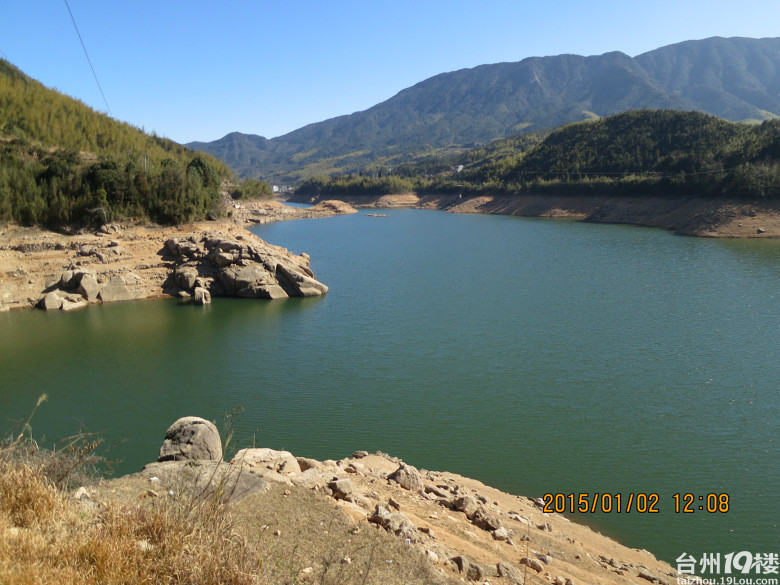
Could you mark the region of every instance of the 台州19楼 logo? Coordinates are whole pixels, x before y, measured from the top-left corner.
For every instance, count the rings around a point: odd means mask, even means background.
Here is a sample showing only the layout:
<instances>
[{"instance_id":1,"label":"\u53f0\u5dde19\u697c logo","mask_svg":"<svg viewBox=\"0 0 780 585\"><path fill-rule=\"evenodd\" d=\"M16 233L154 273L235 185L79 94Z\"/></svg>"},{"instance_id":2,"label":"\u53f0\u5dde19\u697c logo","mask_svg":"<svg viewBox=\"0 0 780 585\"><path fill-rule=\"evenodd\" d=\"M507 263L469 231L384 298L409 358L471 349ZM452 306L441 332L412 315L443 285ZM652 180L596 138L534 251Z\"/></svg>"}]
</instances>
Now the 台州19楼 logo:
<instances>
[{"instance_id":1,"label":"\u53f0\u5dde19\u697c logo","mask_svg":"<svg viewBox=\"0 0 780 585\"><path fill-rule=\"evenodd\" d=\"M684 552L677 558L678 584L727 585L780 585L778 574L780 567L780 561L778 553L753 553L749 551L723 553L705 553L699 558ZM684 577L691 574L691 578Z\"/></svg>"}]
</instances>

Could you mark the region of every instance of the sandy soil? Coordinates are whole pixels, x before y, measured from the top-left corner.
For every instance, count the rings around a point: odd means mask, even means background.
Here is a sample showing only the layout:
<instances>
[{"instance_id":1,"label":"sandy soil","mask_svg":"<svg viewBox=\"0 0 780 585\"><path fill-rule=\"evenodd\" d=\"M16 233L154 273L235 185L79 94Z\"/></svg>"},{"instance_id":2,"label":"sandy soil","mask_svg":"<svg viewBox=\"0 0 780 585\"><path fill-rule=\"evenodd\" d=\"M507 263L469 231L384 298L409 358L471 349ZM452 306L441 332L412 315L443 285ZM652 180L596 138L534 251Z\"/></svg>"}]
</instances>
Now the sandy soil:
<instances>
[{"instance_id":1,"label":"sandy soil","mask_svg":"<svg viewBox=\"0 0 780 585\"><path fill-rule=\"evenodd\" d=\"M203 222L171 227L148 225L126 225L112 224L103 231L89 231L73 235L67 235L38 228L27 228L12 224L0 225L0 311L33 307L58 280L65 270L76 268L88 268L104 279L114 276L131 277L134 282L131 288L136 299L168 296L162 287L174 264L163 256L164 241L173 237L185 239L192 236L198 239L206 232L219 232L248 240L259 239L245 229L249 224L317 217L326 217L346 213L355 213L355 209L341 202L323 202L314 208L304 209L291 207L275 201L236 203L229 220Z\"/></svg>"},{"instance_id":2,"label":"sandy soil","mask_svg":"<svg viewBox=\"0 0 780 585\"><path fill-rule=\"evenodd\" d=\"M658 197L637 198L611 197L544 196L540 195L463 197L456 195L420 195L406 194L341 198L346 202L356 207L388 208L401 207L440 209L458 213L480 213L540 217L572 218L595 223L615 223L664 228L683 235L706 237L741 238L780 238L780 202L751 203L732 200L714 200L692 197L681 200Z\"/></svg>"}]
</instances>

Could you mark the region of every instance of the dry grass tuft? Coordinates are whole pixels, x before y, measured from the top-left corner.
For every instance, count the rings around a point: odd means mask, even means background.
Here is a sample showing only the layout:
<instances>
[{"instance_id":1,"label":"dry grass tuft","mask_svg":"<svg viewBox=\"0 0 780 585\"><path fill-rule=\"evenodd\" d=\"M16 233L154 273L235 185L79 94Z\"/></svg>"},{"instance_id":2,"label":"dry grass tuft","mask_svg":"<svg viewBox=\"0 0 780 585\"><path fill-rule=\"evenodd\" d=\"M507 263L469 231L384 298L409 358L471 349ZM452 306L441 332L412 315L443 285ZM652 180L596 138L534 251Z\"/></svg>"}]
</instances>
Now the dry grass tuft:
<instances>
[{"instance_id":1,"label":"dry grass tuft","mask_svg":"<svg viewBox=\"0 0 780 585\"><path fill-rule=\"evenodd\" d=\"M0 462L0 583L28 584L39 583L115 585L143 583L251 585L258 582L255 577L263 566L260 557L234 529L234 516L225 504L216 499L164 498L139 505L98 504L89 500L75 500L59 489L35 465L35 458L23 460L6 452L12 447L6 446Z\"/></svg>"}]
</instances>

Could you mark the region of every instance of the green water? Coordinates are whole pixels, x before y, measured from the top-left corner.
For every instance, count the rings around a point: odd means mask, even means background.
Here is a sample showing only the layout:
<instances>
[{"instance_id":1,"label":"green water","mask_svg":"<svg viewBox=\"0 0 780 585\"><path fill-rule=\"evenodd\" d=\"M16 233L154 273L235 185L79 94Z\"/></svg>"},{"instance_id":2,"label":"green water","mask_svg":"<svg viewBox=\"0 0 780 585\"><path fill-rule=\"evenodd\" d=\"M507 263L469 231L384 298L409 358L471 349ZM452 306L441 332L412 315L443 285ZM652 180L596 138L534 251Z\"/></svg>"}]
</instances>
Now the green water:
<instances>
[{"instance_id":1,"label":"green water","mask_svg":"<svg viewBox=\"0 0 780 585\"><path fill-rule=\"evenodd\" d=\"M582 514L575 517L635 548L645 548L673 563L681 553L778 552L779 474L780 365L780 242L710 240L678 237L659 230L492 216L467 216L428 211L396 210L387 219L360 215L258 226L255 232L271 242L311 254L316 275L332 288L327 297L269 302L217 299L211 307L195 307L172 301L151 301L92 307L79 313L24 312L0 315L0 410L5 420L24 418L42 391L51 397L32 422L37 433L59 438L80 427L103 432L108 443L126 439L112 451L124 473L154 459L168 424L180 416L198 415L217 420L230 409L243 406L236 437L320 459L344 457L359 449L388 451L419 467L462 473L508 491L537 497L545 493L659 493L658 514ZM730 512L675 514L673 493L730 494Z\"/></svg>"}]
</instances>

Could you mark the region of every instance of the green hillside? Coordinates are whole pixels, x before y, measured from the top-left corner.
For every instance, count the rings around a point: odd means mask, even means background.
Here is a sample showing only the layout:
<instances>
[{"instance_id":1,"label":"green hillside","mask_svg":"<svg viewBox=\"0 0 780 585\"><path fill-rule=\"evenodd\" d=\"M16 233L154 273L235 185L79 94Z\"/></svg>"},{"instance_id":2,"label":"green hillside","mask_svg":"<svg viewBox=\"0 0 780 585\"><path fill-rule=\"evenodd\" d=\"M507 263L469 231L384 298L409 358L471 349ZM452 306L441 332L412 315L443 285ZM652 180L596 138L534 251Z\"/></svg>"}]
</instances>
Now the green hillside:
<instances>
[{"instance_id":1,"label":"green hillside","mask_svg":"<svg viewBox=\"0 0 780 585\"><path fill-rule=\"evenodd\" d=\"M170 140L146 134L139 129L96 112L79 101L47 88L5 61L0 60L0 220L11 220L27 224L43 224L57 226L67 224L94 224L121 218L147 219L163 223L176 223L201 218L218 202L220 181L232 173L225 164L210 156L195 152Z\"/></svg>"},{"instance_id":2,"label":"green hillside","mask_svg":"<svg viewBox=\"0 0 780 585\"><path fill-rule=\"evenodd\" d=\"M605 194L725 197L751 199L780 198L780 119L759 124L735 123L697 112L681 112L665 110L640 110L621 113L597 121L572 123L545 135L513 137L467 153L454 160L454 165L464 165L460 173L452 169L434 176L407 167L405 176L395 175L381 177L359 176L312 179L304 183L296 192L303 196L372 194L409 191L472 194L515 194L530 193Z\"/></svg>"}]
</instances>

